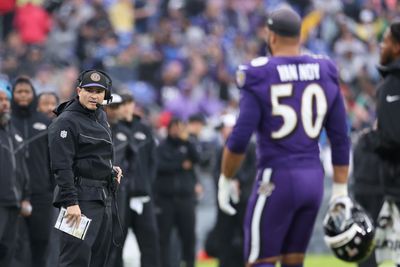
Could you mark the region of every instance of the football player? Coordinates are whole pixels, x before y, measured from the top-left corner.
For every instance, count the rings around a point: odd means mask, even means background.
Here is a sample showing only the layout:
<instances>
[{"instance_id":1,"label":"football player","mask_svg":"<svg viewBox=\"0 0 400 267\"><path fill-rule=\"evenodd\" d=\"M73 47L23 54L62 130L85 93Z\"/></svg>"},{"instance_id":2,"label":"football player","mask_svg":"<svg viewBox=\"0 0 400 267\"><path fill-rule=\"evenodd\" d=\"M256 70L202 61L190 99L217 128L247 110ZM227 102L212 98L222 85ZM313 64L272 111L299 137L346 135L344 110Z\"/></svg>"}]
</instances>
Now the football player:
<instances>
[{"instance_id":1,"label":"football player","mask_svg":"<svg viewBox=\"0 0 400 267\"><path fill-rule=\"evenodd\" d=\"M239 66L237 73L237 84L241 91L240 112L236 125L225 146L219 183L218 201L221 209L229 214L236 214L229 200L237 200L237 194L231 180L234 176L243 158L246 147L253 132L257 135L258 156L257 161L258 170L255 184L248 203L245 221L245 257L248 267L273 267L279 260L282 267L302 267L306 251L323 195L323 186L324 172L320 162L318 141L322 128L326 129L332 148L332 162L334 170L332 200L347 195L347 184L350 144L347 132L345 108L339 86L337 70L332 61L325 57L301 54L301 42L300 37L301 19L297 13L288 7L282 7L271 13L267 19L267 42L272 56L256 58L246 65Z\"/></svg>"}]
</instances>

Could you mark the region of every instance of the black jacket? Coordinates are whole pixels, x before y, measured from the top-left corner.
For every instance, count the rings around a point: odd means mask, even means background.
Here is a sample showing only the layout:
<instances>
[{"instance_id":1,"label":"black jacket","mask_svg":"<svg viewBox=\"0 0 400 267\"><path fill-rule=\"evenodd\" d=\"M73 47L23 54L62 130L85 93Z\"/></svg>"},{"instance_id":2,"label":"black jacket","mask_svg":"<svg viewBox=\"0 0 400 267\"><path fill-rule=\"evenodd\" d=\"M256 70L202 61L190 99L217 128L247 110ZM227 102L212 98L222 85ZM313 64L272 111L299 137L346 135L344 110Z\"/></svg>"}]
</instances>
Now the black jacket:
<instances>
[{"instance_id":1,"label":"black jacket","mask_svg":"<svg viewBox=\"0 0 400 267\"><path fill-rule=\"evenodd\" d=\"M155 182L155 194L165 196L180 196L187 197L194 196L194 191L196 180L194 169L187 170L183 169L182 165L185 160L190 160L193 164L197 163L199 157L193 143L179 139L175 139L167 137L160 145L157 149L157 163L158 161L157 176Z\"/></svg>"},{"instance_id":2,"label":"black jacket","mask_svg":"<svg viewBox=\"0 0 400 267\"><path fill-rule=\"evenodd\" d=\"M30 195L29 188L29 176L23 154L23 138L11 124L4 126L0 126L0 206L15 207L19 207L22 200L29 199Z\"/></svg>"},{"instance_id":3,"label":"black jacket","mask_svg":"<svg viewBox=\"0 0 400 267\"><path fill-rule=\"evenodd\" d=\"M383 195L383 186L381 178L382 166L382 159L371 148L370 144L368 143L378 136L376 134L373 130L360 136L354 148L353 157L353 192L357 195Z\"/></svg>"},{"instance_id":4,"label":"black jacket","mask_svg":"<svg viewBox=\"0 0 400 267\"><path fill-rule=\"evenodd\" d=\"M124 122L130 128L134 151L135 151L135 155L133 163L127 174L128 179L130 179L129 184L129 194L131 197L136 196L151 196L157 168L156 153L156 147L154 138L151 129L141 121L140 117L135 116L132 122Z\"/></svg>"},{"instance_id":5,"label":"black jacket","mask_svg":"<svg viewBox=\"0 0 400 267\"><path fill-rule=\"evenodd\" d=\"M400 161L400 125L399 121L400 107L400 59L387 66L380 66L379 70L383 78L377 89L377 111L378 129L376 133L378 136L373 144L373 149L382 156L390 160Z\"/></svg>"},{"instance_id":6,"label":"black jacket","mask_svg":"<svg viewBox=\"0 0 400 267\"><path fill-rule=\"evenodd\" d=\"M74 99L60 105L56 111L57 117L49 128L49 147L51 164L51 168L57 184L55 192L55 198L53 204L57 207L78 204L78 200L97 200L104 201L107 196L102 187L94 187L90 188L79 185L75 182L81 178L103 181L107 181L112 177L113 157L113 145L110 128L106 120L106 115L102 107L93 112L85 108L80 104L78 99Z\"/></svg>"},{"instance_id":7,"label":"black jacket","mask_svg":"<svg viewBox=\"0 0 400 267\"><path fill-rule=\"evenodd\" d=\"M115 124L111 124L111 129L114 146L114 153L115 165L119 166L123 171L124 176L119 187L119 190L126 190L128 187L128 183L130 182L128 178L133 169L133 165L135 155L135 151L134 144L131 132L129 128L125 126L123 122L119 122Z\"/></svg>"},{"instance_id":8,"label":"black jacket","mask_svg":"<svg viewBox=\"0 0 400 267\"><path fill-rule=\"evenodd\" d=\"M378 125L377 130L373 132L368 139L368 146L382 158L382 170L380 175L384 185L384 190L386 195L393 196L400 200L399 194L400 190L400 125L399 121L400 107L400 59L387 66L380 66L379 69L383 79L378 86L377 90L377 117Z\"/></svg>"},{"instance_id":9,"label":"black jacket","mask_svg":"<svg viewBox=\"0 0 400 267\"><path fill-rule=\"evenodd\" d=\"M53 191L54 187L54 180L51 175L49 157L48 146L47 129L51 122L45 115L35 110L37 106L35 100L27 107L18 106L13 100L12 105L12 123L22 135L24 140L24 146L23 150L31 180L30 184L32 196L46 194L50 195Z\"/></svg>"}]
</instances>

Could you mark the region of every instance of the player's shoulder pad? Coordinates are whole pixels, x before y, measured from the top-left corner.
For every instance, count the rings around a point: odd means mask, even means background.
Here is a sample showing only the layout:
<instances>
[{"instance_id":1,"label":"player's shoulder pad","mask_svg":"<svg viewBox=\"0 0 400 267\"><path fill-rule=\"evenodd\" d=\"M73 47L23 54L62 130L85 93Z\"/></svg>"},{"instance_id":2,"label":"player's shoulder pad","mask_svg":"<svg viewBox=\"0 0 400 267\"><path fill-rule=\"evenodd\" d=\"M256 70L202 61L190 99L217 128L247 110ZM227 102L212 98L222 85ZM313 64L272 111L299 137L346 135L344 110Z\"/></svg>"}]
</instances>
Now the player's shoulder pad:
<instances>
[{"instance_id":1,"label":"player's shoulder pad","mask_svg":"<svg viewBox=\"0 0 400 267\"><path fill-rule=\"evenodd\" d=\"M325 69L327 70L330 75L334 78L337 78L338 74L338 71L335 63L329 56L320 54L315 54L309 53L308 55L313 58L320 61L323 65L326 65Z\"/></svg>"},{"instance_id":2,"label":"player's shoulder pad","mask_svg":"<svg viewBox=\"0 0 400 267\"><path fill-rule=\"evenodd\" d=\"M247 85L251 85L259 79L258 77L259 69L262 67L266 66L269 61L268 57L259 57L252 60L247 64L239 65L236 72L236 83L239 88L243 88Z\"/></svg>"},{"instance_id":3,"label":"player's shoulder pad","mask_svg":"<svg viewBox=\"0 0 400 267\"><path fill-rule=\"evenodd\" d=\"M319 60L328 66L329 69L336 69L335 63L333 61L329 56L320 54L309 54L309 56L317 60Z\"/></svg>"}]
</instances>

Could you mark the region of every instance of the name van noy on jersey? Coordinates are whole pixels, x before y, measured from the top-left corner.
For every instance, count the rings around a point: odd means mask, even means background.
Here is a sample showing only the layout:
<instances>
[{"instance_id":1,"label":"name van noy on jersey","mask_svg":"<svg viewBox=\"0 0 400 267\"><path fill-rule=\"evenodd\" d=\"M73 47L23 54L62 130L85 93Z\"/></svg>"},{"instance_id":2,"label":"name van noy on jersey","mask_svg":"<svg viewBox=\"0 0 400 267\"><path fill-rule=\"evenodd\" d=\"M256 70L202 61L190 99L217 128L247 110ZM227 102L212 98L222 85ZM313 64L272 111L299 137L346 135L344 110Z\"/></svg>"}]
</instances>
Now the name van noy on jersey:
<instances>
[{"instance_id":1,"label":"name van noy on jersey","mask_svg":"<svg viewBox=\"0 0 400 267\"><path fill-rule=\"evenodd\" d=\"M317 63L308 63L306 64L293 64L277 65L277 70L279 74L281 82L303 81L308 81L319 80L320 78L320 65Z\"/></svg>"}]
</instances>

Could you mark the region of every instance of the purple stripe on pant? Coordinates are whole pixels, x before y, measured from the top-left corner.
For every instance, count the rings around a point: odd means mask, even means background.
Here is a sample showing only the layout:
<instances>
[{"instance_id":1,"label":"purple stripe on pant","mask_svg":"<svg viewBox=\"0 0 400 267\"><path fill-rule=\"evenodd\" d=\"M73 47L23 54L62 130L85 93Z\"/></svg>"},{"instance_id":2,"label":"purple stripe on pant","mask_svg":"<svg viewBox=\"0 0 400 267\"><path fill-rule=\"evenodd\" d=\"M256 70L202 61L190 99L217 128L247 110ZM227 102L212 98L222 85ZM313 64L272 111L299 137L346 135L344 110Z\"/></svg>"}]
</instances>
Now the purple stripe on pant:
<instances>
[{"instance_id":1,"label":"purple stripe on pant","mask_svg":"<svg viewBox=\"0 0 400 267\"><path fill-rule=\"evenodd\" d=\"M258 172L256 181L248 203L244 226L245 240L245 259L250 263L267 258L290 253L305 253L310 239L315 221L321 202L323 194L323 181L324 175L322 167L288 169L282 168L272 170L272 175L263 175L262 171ZM265 169L264 174L266 172L272 169Z\"/></svg>"}]
</instances>

